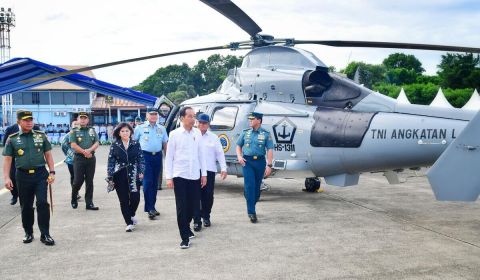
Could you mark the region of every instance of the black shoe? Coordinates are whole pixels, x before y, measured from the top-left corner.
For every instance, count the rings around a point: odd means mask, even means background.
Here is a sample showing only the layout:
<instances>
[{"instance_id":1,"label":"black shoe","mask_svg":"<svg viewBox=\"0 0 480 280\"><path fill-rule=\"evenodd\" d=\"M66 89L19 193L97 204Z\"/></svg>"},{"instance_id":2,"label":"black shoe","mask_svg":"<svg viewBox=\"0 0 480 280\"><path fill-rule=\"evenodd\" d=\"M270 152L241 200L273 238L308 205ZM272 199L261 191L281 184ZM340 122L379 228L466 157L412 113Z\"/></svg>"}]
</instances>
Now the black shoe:
<instances>
[{"instance_id":1,"label":"black shoe","mask_svg":"<svg viewBox=\"0 0 480 280\"><path fill-rule=\"evenodd\" d=\"M189 248L190 244L190 241L188 240L182 240L181 244L180 242L180 247L181 249L185 249Z\"/></svg>"},{"instance_id":2,"label":"black shoe","mask_svg":"<svg viewBox=\"0 0 480 280\"><path fill-rule=\"evenodd\" d=\"M18 197L16 196L12 196L10 203L10 205L15 205L17 203L18 199Z\"/></svg>"},{"instance_id":3,"label":"black shoe","mask_svg":"<svg viewBox=\"0 0 480 280\"><path fill-rule=\"evenodd\" d=\"M248 216L250 220L252 223L256 223L257 222L257 218L256 214L248 214Z\"/></svg>"},{"instance_id":4,"label":"black shoe","mask_svg":"<svg viewBox=\"0 0 480 280\"><path fill-rule=\"evenodd\" d=\"M51 236L49 235L41 235L40 241L44 244L48 246L52 246L56 243L55 242Z\"/></svg>"},{"instance_id":5,"label":"black shoe","mask_svg":"<svg viewBox=\"0 0 480 280\"><path fill-rule=\"evenodd\" d=\"M92 202L90 205L89 203L86 207L86 210L99 210L99 207L95 206Z\"/></svg>"},{"instance_id":6,"label":"black shoe","mask_svg":"<svg viewBox=\"0 0 480 280\"><path fill-rule=\"evenodd\" d=\"M78 205L78 203L76 199L72 199L71 204L71 205L73 209L77 209Z\"/></svg>"},{"instance_id":7,"label":"black shoe","mask_svg":"<svg viewBox=\"0 0 480 280\"><path fill-rule=\"evenodd\" d=\"M209 219L204 219L204 221L203 222L205 227L210 227L211 225L211 223Z\"/></svg>"},{"instance_id":8,"label":"black shoe","mask_svg":"<svg viewBox=\"0 0 480 280\"><path fill-rule=\"evenodd\" d=\"M34 239L34 238L33 234L26 233L24 238L23 239L23 243L28 244L26 243L31 243Z\"/></svg>"},{"instance_id":9,"label":"black shoe","mask_svg":"<svg viewBox=\"0 0 480 280\"><path fill-rule=\"evenodd\" d=\"M160 214L157 210L153 210L153 211L155 215L156 216L160 216Z\"/></svg>"},{"instance_id":10,"label":"black shoe","mask_svg":"<svg viewBox=\"0 0 480 280\"><path fill-rule=\"evenodd\" d=\"M194 231L197 232L201 231L202 225L201 223L194 223Z\"/></svg>"},{"instance_id":11,"label":"black shoe","mask_svg":"<svg viewBox=\"0 0 480 280\"><path fill-rule=\"evenodd\" d=\"M152 210L148 212L148 216L150 220L154 220L156 216L156 215L155 211Z\"/></svg>"},{"instance_id":12,"label":"black shoe","mask_svg":"<svg viewBox=\"0 0 480 280\"><path fill-rule=\"evenodd\" d=\"M79 195L77 195L77 201L81 199L81 196Z\"/></svg>"}]
</instances>

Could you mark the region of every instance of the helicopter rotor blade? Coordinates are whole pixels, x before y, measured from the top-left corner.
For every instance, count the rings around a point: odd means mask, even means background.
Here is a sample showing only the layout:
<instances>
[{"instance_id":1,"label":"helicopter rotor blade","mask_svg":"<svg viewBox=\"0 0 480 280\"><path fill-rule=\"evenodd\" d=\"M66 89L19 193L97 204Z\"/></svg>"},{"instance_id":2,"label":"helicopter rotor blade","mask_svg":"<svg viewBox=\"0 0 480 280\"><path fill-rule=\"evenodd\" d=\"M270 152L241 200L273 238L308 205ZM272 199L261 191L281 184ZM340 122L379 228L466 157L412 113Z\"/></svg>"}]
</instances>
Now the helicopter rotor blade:
<instances>
[{"instance_id":1,"label":"helicopter rotor blade","mask_svg":"<svg viewBox=\"0 0 480 280\"><path fill-rule=\"evenodd\" d=\"M87 71L92 70L123 64L139 61L162 57L197 52L214 50L229 49L231 48L231 45L222 45L224 46L219 46L187 50L165 53L140 57L122 60L90 66L76 69L67 71L60 72L53 74L41 77L29 79L24 82L54 79L60 77Z\"/></svg>"},{"instance_id":2,"label":"helicopter rotor blade","mask_svg":"<svg viewBox=\"0 0 480 280\"><path fill-rule=\"evenodd\" d=\"M214 9L221 14L229 19L246 32L252 37L255 37L258 33L262 31L262 29L242 10L232 2L229 0L199 0Z\"/></svg>"},{"instance_id":3,"label":"helicopter rotor blade","mask_svg":"<svg viewBox=\"0 0 480 280\"><path fill-rule=\"evenodd\" d=\"M354 47L377 48L383 48L406 49L431 50L440 51L466 52L471 53L480 53L480 48L469 47L455 46L441 45L423 44L409 43L387 42L361 41L351 41L329 40L294 40L294 44L314 44L331 46L336 47Z\"/></svg>"}]
</instances>

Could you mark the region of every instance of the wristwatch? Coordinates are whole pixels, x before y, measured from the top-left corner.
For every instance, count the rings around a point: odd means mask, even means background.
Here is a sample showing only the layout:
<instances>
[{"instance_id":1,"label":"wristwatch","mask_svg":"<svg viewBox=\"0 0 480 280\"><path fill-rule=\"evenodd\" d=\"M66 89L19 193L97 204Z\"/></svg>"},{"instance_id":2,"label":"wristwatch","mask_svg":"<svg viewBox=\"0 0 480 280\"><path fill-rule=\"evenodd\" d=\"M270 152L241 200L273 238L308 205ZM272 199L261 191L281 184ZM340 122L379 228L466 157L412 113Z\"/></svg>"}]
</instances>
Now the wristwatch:
<instances>
[{"instance_id":1,"label":"wristwatch","mask_svg":"<svg viewBox=\"0 0 480 280\"><path fill-rule=\"evenodd\" d=\"M271 164L267 164L268 167L272 168L274 166Z\"/></svg>"},{"instance_id":2,"label":"wristwatch","mask_svg":"<svg viewBox=\"0 0 480 280\"><path fill-rule=\"evenodd\" d=\"M55 175L57 173L54 171L49 171L49 174L51 174Z\"/></svg>"}]
</instances>

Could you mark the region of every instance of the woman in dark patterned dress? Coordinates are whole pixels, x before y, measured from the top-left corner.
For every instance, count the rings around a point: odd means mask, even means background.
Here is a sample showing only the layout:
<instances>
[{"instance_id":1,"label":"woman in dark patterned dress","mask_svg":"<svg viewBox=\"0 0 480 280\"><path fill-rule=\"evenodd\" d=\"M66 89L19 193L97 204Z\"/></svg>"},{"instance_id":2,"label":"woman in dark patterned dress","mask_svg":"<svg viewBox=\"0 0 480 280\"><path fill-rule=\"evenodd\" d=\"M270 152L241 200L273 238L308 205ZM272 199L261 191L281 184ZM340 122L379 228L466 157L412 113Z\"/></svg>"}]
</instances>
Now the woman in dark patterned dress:
<instances>
[{"instance_id":1,"label":"woman in dark patterned dress","mask_svg":"<svg viewBox=\"0 0 480 280\"><path fill-rule=\"evenodd\" d=\"M126 232L132 232L138 222L135 213L138 207L140 199L140 187L143 177L145 166L143 155L140 145L137 141L132 140L133 130L129 124L125 123L118 124L113 133L116 142L111 145L108 160L108 168L107 172L108 176L109 184L113 183L119 199L122 214L127 225Z\"/></svg>"}]
</instances>

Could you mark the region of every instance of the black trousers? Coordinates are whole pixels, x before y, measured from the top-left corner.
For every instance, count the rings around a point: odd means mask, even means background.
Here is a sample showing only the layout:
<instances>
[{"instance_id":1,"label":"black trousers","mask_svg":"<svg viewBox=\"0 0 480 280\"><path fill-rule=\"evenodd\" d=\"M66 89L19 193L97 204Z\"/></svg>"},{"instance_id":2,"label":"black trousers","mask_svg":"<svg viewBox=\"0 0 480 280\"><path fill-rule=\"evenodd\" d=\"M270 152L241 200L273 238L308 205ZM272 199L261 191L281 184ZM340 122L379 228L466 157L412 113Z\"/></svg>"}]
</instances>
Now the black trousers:
<instances>
[{"instance_id":1,"label":"black trousers","mask_svg":"<svg viewBox=\"0 0 480 280\"><path fill-rule=\"evenodd\" d=\"M22 223L25 233L33 234L34 214L33 204L36 197L37 218L38 224L41 234L49 235L49 225L50 217L49 206L47 198L48 186L46 181L49 175L45 167L40 167L32 174L17 168L16 176L19 198L20 199Z\"/></svg>"},{"instance_id":2,"label":"black trousers","mask_svg":"<svg viewBox=\"0 0 480 280\"><path fill-rule=\"evenodd\" d=\"M15 161L13 158L12 163L12 165L10 171L10 179L11 177L13 189L10 191L12 196L13 197L17 198L19 194L18 195L18 190L16 178L16 172Z\"/></svg>"},{"instance_id":3,"label":"black trousers","mask_svg":"<svg viewBox=\"0 0 480 280\"><path fill-rule=\"evenodd\" d=\"M68 169L70 174L70 183L71 187L73 187L74 175L74 169L73 164L67 164Z\"/></svg>"},{"instance_id":4,"label":"black trousers","mask_svg":"<svg viewBox=\"0 0 480 280\"><path fill-rule=\"evenodd\" d=\"M182 240L188 240L191 232L190 225L191 220L192 222L195 201L196 195L195 196L196 190L200 188L200 180L190 180L179 177L173 178L174 186L175 199L176 203L177 219L180 235Z\"/></svg>"},{"instance_id":5,"label":"black trousers","mask_svg":"<svg viewBox=\"0 0 480 280\"><path fill-rule=\"evenodd\" d=\"M140 201L140 192L137 187L136 184L137 192L131 192L129 187L128 180L127 169L124 169L117 174L114 179L115 187L116 192L119 199L122 214L126 224L129 225L133 224L131 217L134 217Z\"/></svg>"},{"instance_id":6,"label":"black trousers","mask_svg":"<svg viewBox=\"0 0 480 280\"><path fill-rule=\"evenodd\" d=\"M198 194L198 199L199 203L196 203L194 211L194 223L201 223L201 217L205 220L210 220L210 215L214 200L214 189L216 172L207 171L207 184L205 187L198 190L199 196Z\"/></svg>"},{"instance_id":7,"label":"black trousers","mask_svg":"<svg viewBox=\"0 0 480 280\"><path fill-rule=\"evenodd\" d=\"M74 177L72 189L72 199L76 199L77 195L84 181L85 183L85 200L87 206L93 203L93 190L94 192L93 180L95 172L96 160L95 155L91 158L86 158L82 155L76 154L74 157L73 170L74 168Z\"/></svg>"}]
</instances>

